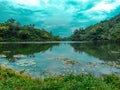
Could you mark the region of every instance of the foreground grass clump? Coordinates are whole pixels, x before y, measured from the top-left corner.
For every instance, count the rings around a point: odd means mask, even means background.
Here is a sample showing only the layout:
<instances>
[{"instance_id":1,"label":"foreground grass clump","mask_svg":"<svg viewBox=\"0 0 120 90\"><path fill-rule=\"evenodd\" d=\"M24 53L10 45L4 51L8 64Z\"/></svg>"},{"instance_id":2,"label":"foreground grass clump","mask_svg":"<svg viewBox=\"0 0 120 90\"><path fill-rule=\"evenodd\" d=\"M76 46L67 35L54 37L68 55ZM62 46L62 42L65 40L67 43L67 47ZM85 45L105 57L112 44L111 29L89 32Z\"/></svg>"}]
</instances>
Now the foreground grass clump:
<instances>
[{"instance_id":1,"label":"foreground grass clump","mask_svg":"<svg viewBox=\"0 0 120 90\"><path fill-rule=\"evenodd\" d=\"M53 77L42 79L32 79L32 78L27 76L23 76L18 73L15 73L13 70L9 69L5 69L2 67L0 67L0 90L120 90L120 77L115 75L105 75L101 78L97 78L92 76L91 74L87 75L79 74L81 75L70 75L66 76L62 77L64 76Z\"/></svg>"}]
</instances>

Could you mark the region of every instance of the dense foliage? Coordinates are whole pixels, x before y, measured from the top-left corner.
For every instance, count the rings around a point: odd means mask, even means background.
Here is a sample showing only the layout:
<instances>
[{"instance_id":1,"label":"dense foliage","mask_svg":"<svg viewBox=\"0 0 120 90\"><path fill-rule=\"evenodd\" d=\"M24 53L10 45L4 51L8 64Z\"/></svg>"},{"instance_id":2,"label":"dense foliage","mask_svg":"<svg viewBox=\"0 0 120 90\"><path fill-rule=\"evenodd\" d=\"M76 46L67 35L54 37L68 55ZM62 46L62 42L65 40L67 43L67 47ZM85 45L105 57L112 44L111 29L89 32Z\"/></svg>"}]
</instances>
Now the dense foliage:
<instances>
[{"instance_id":1,"label":"dense foliage","mask_svg":"<svg viewBox=\"0 0 120 90\"><path fill-rule=\"evenodd\" d=\"M13 19L12 18L8 20L4 23L1 23L0 26L0 41L43 41L48 40L46 41L56 40L60 40L59 36L53 36L52 33L46 32L48 31L38 29L34 27L35 25L33 24L21 26L19 22L17 22Z\"/></svg>"},{"instance_id":2,"label":"dense foliage","mask_svg":"<svg viewBox=\"0 0 120 90\"><path fill-rule=\"evenodd\" d=\"M78 29L75 30L74 33L70 38L70 40L79 41L85 41L83 40L87 41L91 41L104 40L119 41L120 41L120 15L117 15L117 16L109 20L103 21L102 21L99 23L89 27L85 29L82 28Z\"/></svg>"},{"instance_id":3,"label":"dense foliage","mask_svg":"<svg viewBox=\"0 0 120 90\"><path fill-rule=\"evenodd\" d=\"M22 74L16 73L12 70L10 69L5 69L1 67L0 68L0 90L120 90L120 77L115 75L105 75L101 78L97 78L92 76L91 74L87 75L82 74L80 75L73 75L65 76L51 77L43 79L33 79L29 77L21 75Z\"/></svg>"}]
</instances>

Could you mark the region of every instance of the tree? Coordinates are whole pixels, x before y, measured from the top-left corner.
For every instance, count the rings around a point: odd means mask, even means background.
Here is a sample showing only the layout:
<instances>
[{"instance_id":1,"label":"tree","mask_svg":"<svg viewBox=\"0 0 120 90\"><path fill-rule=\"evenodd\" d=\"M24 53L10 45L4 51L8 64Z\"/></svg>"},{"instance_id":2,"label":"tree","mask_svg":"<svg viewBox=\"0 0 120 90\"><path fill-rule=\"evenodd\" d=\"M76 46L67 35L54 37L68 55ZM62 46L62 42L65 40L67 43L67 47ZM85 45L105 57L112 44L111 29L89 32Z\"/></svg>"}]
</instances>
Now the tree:
<instances>
[{"instance_id":1,"label":"tree","mask_svg":"<svg viewBox=\"0 0 120 90\"><path fill-rule=\"evenodd\" d=\"M15 21L15 19L11 18L7 20L7 23L14 23Z\"/></svg>"}]
</instances>

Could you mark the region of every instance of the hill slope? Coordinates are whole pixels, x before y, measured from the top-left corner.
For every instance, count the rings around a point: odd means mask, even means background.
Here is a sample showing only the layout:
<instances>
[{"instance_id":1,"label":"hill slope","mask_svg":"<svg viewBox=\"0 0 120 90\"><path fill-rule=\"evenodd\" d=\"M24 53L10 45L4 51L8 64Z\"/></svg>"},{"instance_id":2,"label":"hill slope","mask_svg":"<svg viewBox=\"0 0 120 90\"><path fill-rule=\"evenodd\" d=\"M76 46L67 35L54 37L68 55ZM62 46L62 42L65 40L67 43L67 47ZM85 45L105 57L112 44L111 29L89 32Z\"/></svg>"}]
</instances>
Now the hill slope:
<instances>
[{"instance_id":1,"label":"hill slope","mask_svg":"<svg viewBox=\"0 0 120 90\"><path fill-rule=\"evenodd\" d=\"M48 31L38 29L34 27L35 25L33 24L21 26L19 22L17 22L13 19L12 18L10 19L5 22L0 24L0 41L48 41L55 40L59 40L61 39L57 36L53 36L52 33L46 32Z\"/></svg>"},{"instance_id":2,"label":"hill slope","mask_svg":"<svg viewBox=\"0 0 120 90\"><path fill-rule=\"evenodd\" d=\"M120 41L120 14L111 19L110 20L102 21L99 23L89 27L85 29L79 28L81 29L77 29L73 32L75 33L69 38L72 40L79 41L88 40L86 41L101 40L107 40Z\"/></svg>"}]
</instances>

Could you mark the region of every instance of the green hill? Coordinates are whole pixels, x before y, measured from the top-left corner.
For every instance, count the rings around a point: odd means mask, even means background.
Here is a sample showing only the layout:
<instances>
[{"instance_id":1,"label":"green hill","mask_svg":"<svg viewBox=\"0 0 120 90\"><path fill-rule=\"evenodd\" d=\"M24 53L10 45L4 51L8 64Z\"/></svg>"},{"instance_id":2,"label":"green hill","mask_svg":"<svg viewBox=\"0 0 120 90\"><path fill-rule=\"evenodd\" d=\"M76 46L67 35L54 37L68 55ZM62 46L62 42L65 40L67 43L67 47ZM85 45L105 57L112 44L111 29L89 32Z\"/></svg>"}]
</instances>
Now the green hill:
<instances>
[{"instance_id":1,"label":"green hill","mask_svg":"<svg viewBox=\"0 0 120 90\"><path fill-rule=\"evenodd\" d=\"M78 29L75 30L73 35L71 35L70 39L76 41L85 41L83 40L90 41L104 40L119 41L120 41L120 14L116 16L109 20L101 21L101 22L96 24L92 26L90 26L85 29L82 28Z\"/></svg>"},{"instance_id":2,"label":"green hill","mask_svg":"<svg viewBox=\"0 0 120 90\"><path fill-rule=\"evenodd\" d=\"M17 22L13 19L12 18L10 19L5 22L0 24L0 41L49 41L56 40L60 40L60 37L58 36L53 36L53 34L48 32L44 30L38 29L34 27L35 25L33 24L21 26L19 22Z\"/></svg>"}]
</instances>

